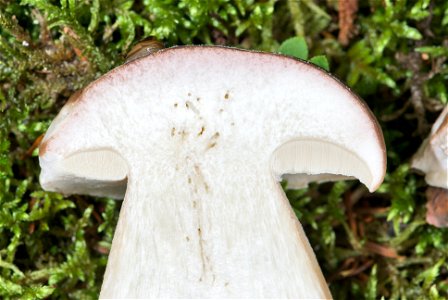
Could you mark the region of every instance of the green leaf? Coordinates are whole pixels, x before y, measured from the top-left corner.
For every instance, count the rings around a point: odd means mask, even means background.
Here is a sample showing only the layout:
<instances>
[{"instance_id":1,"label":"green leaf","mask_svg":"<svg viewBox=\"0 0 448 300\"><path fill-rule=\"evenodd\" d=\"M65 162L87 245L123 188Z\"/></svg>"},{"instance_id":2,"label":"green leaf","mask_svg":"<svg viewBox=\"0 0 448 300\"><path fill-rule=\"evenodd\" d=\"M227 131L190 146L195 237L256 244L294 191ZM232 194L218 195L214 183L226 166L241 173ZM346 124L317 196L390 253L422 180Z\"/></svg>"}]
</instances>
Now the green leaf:
<instances>
[{"instance_id":1,"label":"green leaf","mask_svg":"<svg viewBox=\"0 0 448 300\"><path fill-rule=\"evenodd\" d=\"M322 68L327 71L329 71L330 70L329 65L329 63L325 55L319 55L317 56L312 57L309 61L314 64Z\"/></svg>"},{"instance_id":2,"label":"green leaf","mask_svg":"<svg viewBox=\"0 0 448 300\"><path fill-rule=\"evenodd\" d=\"M23 289L22 286L4 278L0 275L0 295L5 295L3 294L7 293L7 295L18 295L22 294Z\"/></svg>"},{"instance_id":3,"label":"green leaf","mask_svg":"<svg viewBox=\"0 0 448 300\"><path fill-rule=\"evenodd\" d=\"M448 6L445 10L444 15L442 22L442 24L443 26L448 25Z\"/></svg>"},{"instance_id":4,"label":"green leaf","mask_svg":"<svg viewBox=\"0 0 448 300\"><path fill-rule=\"evenodd\" d=\"M292 56L300 59L307 60L308 58L308 48L305 39L302 37L295 37L287 39L283 42L279 48L279 52L282 54Z\"/></svg>"},{"instance_id":5,"label":"green leaf","mask_svg":"<svg viewBox=\"0 0 448 300\"><path fill-rule=\"evenodd\" d=\"M14 264L6 262L1 260L1 256L0 259L0 268L3 268L10 269L20 278L26 277L25 276L22 271L19 270Z\"/></svg>"},{"instance_id":6,"label":"green leaf","mask_svg":"<svg viewBox=\"0 0 448 300\"><path fill-rule=\"evenodd\" d=\"M56 272L50 275L48 282L48 284L53 286L57 284L59 282L67 276L62 272L58 271L60 272Z\"/></svg>"},{"instance_id":7,"label":"green leaf","mask_svg":"<svg viewBox=\"0 0 448 300\"><path fill-rule=\"evenodd\" d=\"M98 25L99 15L100 5L99 0L93 0L90 9L91 16L90 21L90 23L88 27L88 31L90 32L94 32L96 29Z\"/></svg>"},{"instance_id":8,"label":"green leaf","mask_svg":"<svg viewBox=\"0 0 448 300\"><path fill-rule=\"evenodd\" d=\"M388 29L383 32L379 38L374 44L374 49L376 56L380 56L383 52L385 48L389 43L392 37L392 31Z\"/></svg>"},{"instance_id":9,"label":"green leaf","mask_svg":"<svg viewBox=\"0 0 448 300\"><path fill-rule=\"evenodd\" d=\"M426 53L434 57L445 56L443 55L448 56L448 49L447 47L437 46L425 46L423 47L419 47L414 50L421 53Z\"/></svg>"},{"instance_id":10,"label":"green leaf","mask_svg":"<svg viewBox=\"0 0 448 300\"><path fill-rule=\"evenodd\" d=\"M436 90L436 94L442 103L446 105L447 103L448 105L448 95L446 87L443 81L436 81L438 82L434 83L434 89Z\"/></svg>"},{"instance_id":11,"label":"green leaf","mask_svg":"<svg viewBox=\"0 0 448 300\"><path fill-rule=\"evenodd\" d=\"M377 287L378 283L377 272L377 265L375 264L372 268L367 284L367 285L365 293L365 299L371 300L375 300L377 297Z\"/></svg>"},{"instance_id":12,"label":"green leaf","mask_svg":"<svg viewBox=\"0 0 448 300\"><path fill-rule=\"evenodd\" d=\"M399 37L415 40L420 40L422 37L421 33L415 28L411 27L405 22L400 22L396 21L391 24L391 27L394 33Z\"/></svg>"},{"instance_id":13,"label":"green leaf","mask_svg":"<svg viewBox=\"0 0 448 300\"><path fill-rule=\"evenodd\" d=\"M350 72L347 77L347 82L348 86L353 87L354 87L359 80L361 74L359 68L352 68L350 71Z\"/></svg>"},{"instance_id":14,"label":"green leaf","mask_svg":"<svg viewBox=\"0 0 448 300\"><path fill-rule=\"evenodd\" d=\"M132 43L134 39L135 35L135 25L133 21L128 12L124 11L123 11L117 19L118 26L120 30L120 33L123 37L119 43L119 47L120 45L122 50L127 50Z\"/></svg>"},{"instance_id":15,"label":"green leaf","mask_svg":"<svg viewBox=\"0 0 448 300\"><path fill-rule=\"evenodd\" d=\"M375 77L378 81L391 88L396 88L396 84L394 80L387 74L383 72L378 69L374 71Z\"/></svg>"},{"instance_id":16,"label":"green leaf","mask_svg":"<svg viewBox=\"0 0 448 300\"><path fill-rule=\"evenodd\" d=\"M76 2L75 0L68 0L68 7L69 11L72 16L75 16Z\"/></svg>"},{"instance_id":17,"label":"green leaf","mask_svg":"<svg viewBox=\"0 0 448 300\"><path fill-rule=\"evenodd\" d=\"M238 37L250 26L250 22L248 21L244 22L243 22L239 24L235 31L235 35Z\"/></svg>"},{"instance_id":18,"label":"green leaf","mask_svg":"<svg viewBox=\"0 0 448 300\"><path fill-rule=\"evenodd\" d=\"M429 5L430 1L431 0L419 0L411 9L408 14L409 19L410 18L418 21L423 19L429 16L431 14L430 13L427 9Z\"/></svg>"},{"instance_id":19,"label":"green leaf","mask_svg":"<svg viewBox=\"0 0 448 300\"><path fill-rule=\"evenodd\" d=\"M37 288L35 292L35 296L39 299L43 299L48 297L49 296L54 292L55 288L47 286L42 286L38 288Z\"/></svg>"},{"instance_id":20,"label":"green leaf","mask_svg":"<svg viewBox=\"0 0 448 300\"><path fill-rule=\"evenodd\" d=\"M437 286L436 285L432 285L429 291L429 295L431 300L437 300L441 299L437 289Z\"/></svg>"},{"instance_id":21,"label":"green leaf","mask_svg":"<svg viewBox=\"0 0 448 300\"><path fill-rule=\"evenodd\" d=\"M429 289L434 282L434 281L439 275L441 266L443 266L446 258L442 258L433 266L418 275L415 282L419 282L423 281L423 288L425 289Z\"/></svg>"}]
</instances>

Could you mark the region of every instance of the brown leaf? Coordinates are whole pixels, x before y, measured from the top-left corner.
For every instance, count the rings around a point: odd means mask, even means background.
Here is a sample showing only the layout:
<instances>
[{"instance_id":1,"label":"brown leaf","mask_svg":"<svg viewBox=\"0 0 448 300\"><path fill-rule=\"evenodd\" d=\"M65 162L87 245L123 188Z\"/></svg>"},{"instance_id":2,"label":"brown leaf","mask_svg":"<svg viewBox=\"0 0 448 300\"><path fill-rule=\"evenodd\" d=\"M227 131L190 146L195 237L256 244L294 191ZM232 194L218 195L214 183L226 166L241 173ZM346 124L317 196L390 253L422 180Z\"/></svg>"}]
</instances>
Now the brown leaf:
<instances>
[{"instance_id":1,"label":"brown leaf","mask_svg":"<svg viewBox=\"0 0 448 300\"><path fill-rule=\"evenodd\" d=\"M448 190L440 188L433 187L429 187L426 192L427 202L426 206L427 210L426 217L426 221L427 223L439 228L448 227Z\"/></svg>"},{"instance_id":2,"label":"brown leaf","mask_svg":"<svg viewBox=\"0 0 448 300\"><path fill-rule=\"evenodd\" d=\"M339 33L338 38L339 42L343 45L348 45L349 41L353 34L354 24L354 20L356 16L356 13L358 9L358 0L339 0L338 4L339 12Z\"/></svg>"}]
</instances>

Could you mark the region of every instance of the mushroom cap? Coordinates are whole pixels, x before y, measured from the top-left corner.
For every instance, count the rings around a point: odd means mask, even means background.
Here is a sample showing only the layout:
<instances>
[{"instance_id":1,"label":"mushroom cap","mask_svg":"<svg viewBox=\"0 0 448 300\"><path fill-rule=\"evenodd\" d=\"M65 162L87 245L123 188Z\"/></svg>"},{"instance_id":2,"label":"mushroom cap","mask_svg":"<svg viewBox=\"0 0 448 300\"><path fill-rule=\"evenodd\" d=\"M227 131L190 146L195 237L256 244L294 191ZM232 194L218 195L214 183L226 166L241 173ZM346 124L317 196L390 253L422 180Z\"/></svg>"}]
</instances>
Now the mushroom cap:
<instances>
[{"instance_id":1,"label":"mushroom cap","mask_svg":"<svg viewBox=\"0 0 448 300\"><path fill-rule=\"evenodd\" d=\"M198 153L211 153L221 146L223 153L254 155L260 154L259 164L267 164L275 180L281 180L282 174L304 186L311 181L357 178L372 191L378 188L384 177L386 167L385 146L380 127L366 104L348 88L328 73L312 64L283 55L212 46L185 46L165 49L118 67L89 85L65 105L48 130L40 147L39 159L42 170L40 180L44 189L69 194L85 194L123 198L128 176L132 176L132 165L144 159L154 159L165 165L180 153L187 152L199 159ZM175 135L189 142L180 146L169 139ZM203 132L209 133L207 146L192 140L204 137ZM221 141L217 148L212 139L220 137Z\"/></svg>"}]
</instances>

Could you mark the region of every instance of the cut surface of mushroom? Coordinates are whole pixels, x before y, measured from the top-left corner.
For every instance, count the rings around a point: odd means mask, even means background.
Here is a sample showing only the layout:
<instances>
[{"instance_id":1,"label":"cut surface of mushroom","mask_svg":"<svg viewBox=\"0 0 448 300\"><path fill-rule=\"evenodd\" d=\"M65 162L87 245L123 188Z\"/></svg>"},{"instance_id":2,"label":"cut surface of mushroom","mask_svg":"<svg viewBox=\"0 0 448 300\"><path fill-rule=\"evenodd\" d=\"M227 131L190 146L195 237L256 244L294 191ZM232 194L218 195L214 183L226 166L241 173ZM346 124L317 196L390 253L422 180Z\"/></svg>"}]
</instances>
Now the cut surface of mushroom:
<instances>
[{"instance_id":1,"label":"cut surface of mushroom","mask_svg":"<svg viewBox=\"0 0 448 300\"><path fill-rule=\"evenodd\" d=\"M190 46L165 49L117 68L86 87L77 101L44 139L40 156L42 171L40 180L45 189L68 193L125 196L115 234L101 291L101 298L140 297L265 297L332 298L310 245L278 182L283 174L299 177L305 184L323 174L329 179L358 177L372 192L381 184L385 171L385 147L380 129L366 105L342 84L323 71L307 63L279 55L219 47ZM125 195L122 182L128 182Z\"/></svg>"}]
</instances>

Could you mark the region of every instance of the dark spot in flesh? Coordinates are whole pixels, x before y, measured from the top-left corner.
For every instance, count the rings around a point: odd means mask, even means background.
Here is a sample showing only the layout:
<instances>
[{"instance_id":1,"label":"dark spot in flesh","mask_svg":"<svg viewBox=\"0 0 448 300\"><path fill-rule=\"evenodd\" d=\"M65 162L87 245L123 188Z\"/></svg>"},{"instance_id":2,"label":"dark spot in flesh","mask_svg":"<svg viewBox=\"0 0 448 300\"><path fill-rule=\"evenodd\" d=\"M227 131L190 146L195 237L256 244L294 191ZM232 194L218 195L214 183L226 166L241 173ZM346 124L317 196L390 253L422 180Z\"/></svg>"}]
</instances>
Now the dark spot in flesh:
<instances>
[{"instance_id":1,"label":"dark spot in flesh","mask_svg":"<svg viewBox=\"0 0 448 300\"><path fill-rule=\"evenodd\" d=\"M183 140L185 140L187 138L188 134L189 133L184 130L181 131L180 131L176 134L180 135Z\"/></svg>"},{"instance_id":2,"label":"dark spot in flesh","mask_svg":"<svg viewBox=\"0 0 448 300\"><path fill-rule=\"evenodd\" d=\"M174 103L174 107L177 107L178 105L178 103Z\"/></svg>"},{"instance_id":3,"label":"dark spot in flesh","mask_svg":"<svg viewBox=\"0 0 448 300\"><path fill-rule=\"evenodd\" d=\"M226 100L229 99L229 92L227 91L224 97Z\"/></svg>"},{"instance_id":4,"label":"dark spot in flesh","mask_svg":"<svg viewBox=\"0 0 448 300\"><path fill-rule=\"evenodd\" d=\"M208 150L216 146L217 145L217 141L216 141L219 137L220 136L219 132L215 132L215 134L210 138L210 142L207 147L207 151Z\"/></svg>"},{"instance_id":5,"label":"dark spot in flesh","mask_svg":"<svg viewBox=\"0 0 448 300\"><path fill-rule=\"evenodd\" d=\"M198 134L198 136L200 136L204 133L205 129L204 125L203 127L202 125L201 130Z\"/></svg>"}]
</instances>

